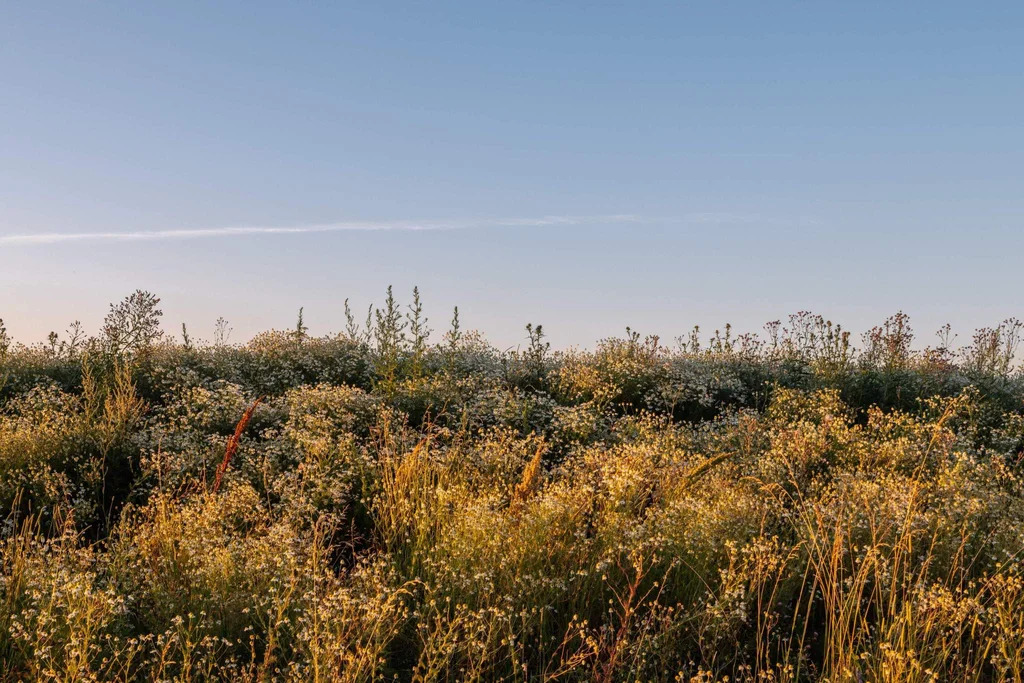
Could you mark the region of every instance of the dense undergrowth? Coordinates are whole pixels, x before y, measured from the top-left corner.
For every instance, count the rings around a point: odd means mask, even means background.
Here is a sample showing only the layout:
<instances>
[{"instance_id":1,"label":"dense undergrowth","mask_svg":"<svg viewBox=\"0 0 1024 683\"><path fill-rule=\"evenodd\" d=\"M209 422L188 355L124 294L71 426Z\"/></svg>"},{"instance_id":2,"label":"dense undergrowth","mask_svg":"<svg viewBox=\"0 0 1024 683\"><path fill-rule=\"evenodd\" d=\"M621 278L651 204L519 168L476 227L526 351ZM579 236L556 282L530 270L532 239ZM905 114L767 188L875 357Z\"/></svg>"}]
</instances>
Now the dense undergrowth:
<instances>
[{"instance_id":1,"label":"dense undergrowth","mask_svg":"<svg viewBox=\"0 0 1024 683\"><path fill-rule=\"evenodd\" d=\"M501 352L458 326L432 338L418 301L401 311L393 299L339 335L312 339L301 320L291 332L268 332L241 346L228 343L224 324L212 344L161 337L156 299L140 291L111 310L101 335L87 339L77 329L33 347L13 345L0 326L0 504L7 514L0 544L0 661L9 680L497 680L1020 681L1024 675L1024 491L1020 461L1024 443L1024 377L1012 366L1021 324L1010 320L954 352L947 329L934 348L915 351L908 319L899 314L865 335L857 351L844 331L809 313L767 326L761 337L695 333L670 346L634 333L600 342L593 351L552 352L532 325L522 348Z\"/></svg>"}]
</instances>

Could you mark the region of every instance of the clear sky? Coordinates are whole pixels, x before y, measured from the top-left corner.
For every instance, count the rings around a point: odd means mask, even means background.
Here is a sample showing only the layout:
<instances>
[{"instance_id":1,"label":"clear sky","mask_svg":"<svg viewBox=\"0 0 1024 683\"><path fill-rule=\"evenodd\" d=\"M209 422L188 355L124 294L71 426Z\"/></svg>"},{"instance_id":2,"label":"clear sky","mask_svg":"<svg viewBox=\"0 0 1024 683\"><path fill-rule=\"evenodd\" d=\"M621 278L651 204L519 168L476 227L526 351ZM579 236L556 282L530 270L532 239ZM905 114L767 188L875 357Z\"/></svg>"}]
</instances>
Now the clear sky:
<instances>
[{"instance_id":1,"label":"clear sky","mask_svg":"<svg viewBox=\"0 0 1024 683\"><path fill-rule=\"evenodd\" d=\"M78 318L95 333L108 303L142 287L162 296L166 326L209 338L218 315L230 320L240 340L261 329L290 327L300 306L313 333L342 328L345 297L360 311L391 283L403 295L418 283L434 326L441 328L457 303L465 326L481 329L499 346L519 342L525 322L543 323L555 345L587 344L630 327L672 338L696 324L757 330L766 321L809 308L860 332L900 308L909 313L923 343L947 319L965 341L973 328L1024 313L1024 2L823 2L503 3L50 2L5 4L0 21L0 315L16 338L32 342Z\"/></svg>"}]
</instances>

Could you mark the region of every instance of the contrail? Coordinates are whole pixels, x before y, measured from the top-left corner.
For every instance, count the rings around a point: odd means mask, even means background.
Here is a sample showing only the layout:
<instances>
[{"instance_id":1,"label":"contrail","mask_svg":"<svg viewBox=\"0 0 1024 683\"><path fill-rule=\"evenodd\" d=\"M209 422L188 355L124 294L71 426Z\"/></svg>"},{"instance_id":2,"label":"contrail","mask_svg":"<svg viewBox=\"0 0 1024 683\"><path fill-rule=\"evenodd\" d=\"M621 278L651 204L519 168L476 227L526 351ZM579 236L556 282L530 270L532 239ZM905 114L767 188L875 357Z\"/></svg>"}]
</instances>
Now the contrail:
<instances>
[{"instance_id":1,"label":"contrail","mask_svg":"<svg viewBox=\"0 0 1024 683\"><path fill-rule=\"evenodd\" d=\"M150 241L181 240L253 235L327 233L354 231L441 231L496 227L525 227L568 226L607 223L640 223L649 221L637 215L621 214L615 215L581 216L549 216L526 218L438 221L356 222L345 222L291 226L244 226L198 229L142 230L120 232L73 232L0 235L0 246L23 246L46 245L74 242Z\"/></svg>"}]
</instances>

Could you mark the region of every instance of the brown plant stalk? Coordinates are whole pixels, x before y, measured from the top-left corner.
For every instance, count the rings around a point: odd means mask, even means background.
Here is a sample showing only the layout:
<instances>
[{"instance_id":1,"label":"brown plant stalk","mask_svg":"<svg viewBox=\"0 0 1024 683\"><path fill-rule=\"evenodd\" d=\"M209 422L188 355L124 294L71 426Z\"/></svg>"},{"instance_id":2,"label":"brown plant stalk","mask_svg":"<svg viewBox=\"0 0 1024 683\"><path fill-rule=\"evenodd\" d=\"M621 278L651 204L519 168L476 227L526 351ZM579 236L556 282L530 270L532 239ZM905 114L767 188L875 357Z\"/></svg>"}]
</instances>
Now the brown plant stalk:
<instances>
[{"instance_id":1,"label":"brown plant stalk","mask_svg":"<svg viewBox=\"0 0 1024 683\"><path fill-rule=\"evenodd\" d=\"M237 424L234 432L227 445L223 459L216 472L215 482L212 489L213 493L217 493L222 482L222 478L230 463L231 458L237 450L241 436L248 424L255 410L265 397L260 396L248 407Z\"/></svg>"}]
</instances>

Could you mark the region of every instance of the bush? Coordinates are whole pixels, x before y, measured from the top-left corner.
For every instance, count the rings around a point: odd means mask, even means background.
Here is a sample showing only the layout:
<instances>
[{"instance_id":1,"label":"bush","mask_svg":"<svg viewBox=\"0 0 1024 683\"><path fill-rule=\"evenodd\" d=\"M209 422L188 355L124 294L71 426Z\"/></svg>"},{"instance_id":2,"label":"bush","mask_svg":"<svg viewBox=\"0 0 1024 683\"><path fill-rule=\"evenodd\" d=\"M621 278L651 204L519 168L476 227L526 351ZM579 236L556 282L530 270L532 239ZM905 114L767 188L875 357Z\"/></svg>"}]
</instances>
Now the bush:
<instances>
[{"instance_id":1,"label":"bush","mask_svg":"<svg viewBox=\"0 0 1024 683\"><path fill-rule=\"evenodd\" d=\"M524 347L501 353L458 325L433 347L418 298L405 314L393 296L365 330L351 321L345 335L311 338L301 318L291 332L269 332L244 345L175 343L158 335L156 299L141 295L113 308L103 339L59 338L33 348L15 345L0 328L0 498L9 519L0 530L0 663L4 680L515 680L967 681L1020 680L1024 664L1024 479L1024 377L1011 365L1021 326L1013 320L979 333L968 350L914 349L909 319L900 314L868 333L860 353L840 327L807 312L768 326L766 339L717 332L707 341L697 331L673 349L630 331L591 350L552 351L540 326L529 326Z\"/></svg>"}]
</instances>

